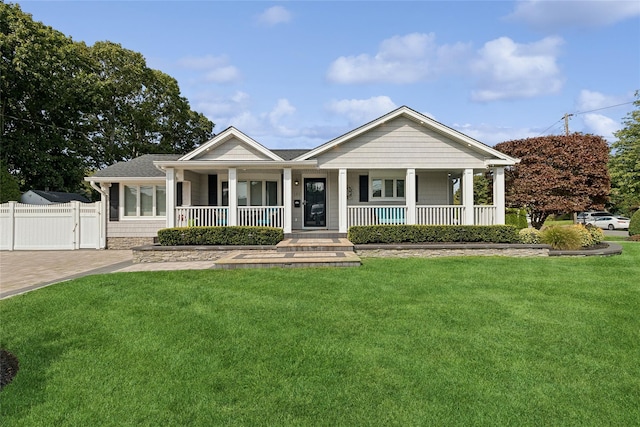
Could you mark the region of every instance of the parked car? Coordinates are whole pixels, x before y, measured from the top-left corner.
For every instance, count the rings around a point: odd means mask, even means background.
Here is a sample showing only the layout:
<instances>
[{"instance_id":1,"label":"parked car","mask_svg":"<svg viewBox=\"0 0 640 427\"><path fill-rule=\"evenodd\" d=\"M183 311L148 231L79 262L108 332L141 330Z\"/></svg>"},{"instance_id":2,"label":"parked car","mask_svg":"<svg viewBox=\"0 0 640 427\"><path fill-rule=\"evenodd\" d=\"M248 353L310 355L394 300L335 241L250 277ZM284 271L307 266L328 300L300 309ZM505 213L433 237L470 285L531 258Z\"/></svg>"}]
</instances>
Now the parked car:
<instances>
[{"instance_id":1,"label":"parked car","mask_svg":"<svg viewBox=\"0 0 640 427\"><path fill-rule=\"evenodd\" d=\"M577 222L585 224L593 224L596 218L601 217L609 217L614 215L610 212L604 211L591 211L589 212L582 212L577 215Z\"/></svg>"},{"instance_id":2,"label":"parked car","mask_svg":"<svg viewBox=\"0 0 640 427\"><path fill-rule=\"evenodd\" d=\"M604 229L614 230L615 229L628 229L630 220L629 218L617 216L600 216L594 218L594 222L592 224L597 227Z\"/></svg>"}]
</instances>

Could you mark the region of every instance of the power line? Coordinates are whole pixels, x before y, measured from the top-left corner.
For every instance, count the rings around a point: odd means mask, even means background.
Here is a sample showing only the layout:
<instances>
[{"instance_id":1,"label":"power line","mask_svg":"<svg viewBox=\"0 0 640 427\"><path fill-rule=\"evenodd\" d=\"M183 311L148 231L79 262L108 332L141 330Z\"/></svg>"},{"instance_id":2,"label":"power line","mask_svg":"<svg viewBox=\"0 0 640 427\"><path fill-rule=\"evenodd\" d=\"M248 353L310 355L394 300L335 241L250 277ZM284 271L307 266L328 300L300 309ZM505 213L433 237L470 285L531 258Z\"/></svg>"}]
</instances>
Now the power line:
<instances>
[{"instance_id":1,"label":"power line","mask_svg":"<svg viewBox=\"0 0 640 427\"><path fill-rule=\"evenodd\" d=\"M586 111L582 111L571 113L565 113L561 118L545 129L545 130L538 134L539 137L544 134L558 123L564 120L565 124L565 134L569 134L568 125L568 118L572 116L584 114L622 106L634 103L636 101L631 101L622 103L605 107L603 107Z\"/></svg>"}]
</instances>

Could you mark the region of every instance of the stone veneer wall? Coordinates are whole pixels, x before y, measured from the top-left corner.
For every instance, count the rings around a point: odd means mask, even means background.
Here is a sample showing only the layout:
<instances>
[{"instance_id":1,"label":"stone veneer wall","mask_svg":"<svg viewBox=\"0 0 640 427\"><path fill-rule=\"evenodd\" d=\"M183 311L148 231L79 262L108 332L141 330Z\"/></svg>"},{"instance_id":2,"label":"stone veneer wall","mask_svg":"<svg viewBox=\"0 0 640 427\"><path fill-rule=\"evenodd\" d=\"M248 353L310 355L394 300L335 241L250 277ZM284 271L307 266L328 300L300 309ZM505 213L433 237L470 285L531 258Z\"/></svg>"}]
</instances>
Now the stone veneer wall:
<instances>
[{"instance_id":1,"label":"stone veneer wall","mask_svg":"<svg viewBox=\"0 0 640 427\"><path fill-rule=\"evenodd\" d=\"M146 245L150 245L154 243L154 237L107 237L107 249L117 250L130 249L141 246Z\"/></svg>"},{"instance_id":2,"label":"stone veneer wall","mask_svg":"<svg viewBox=\"0 0 640 427\"><path fill-rule=\"evenodd\" d=\"M362 258L430 258L456 256L495 256L518 257L544 257L549 256L549 249L545 248L498 248L476 249L464 249L466 248L455 249L364 249L360 247L355 250L356 254Z\"/></svg>"},{"instance_id":3,"label":"stone veneer wall","mask_svg":"<svg viewBox=\"0 0 640 427\"><path fill-rule=\"evenodd\" d=\"M266 251L275 250L275 246L182 246L170 246L165 247L161 246L145 246L141 247L132 248L133 263L173 262L188 261L214 261L237 251L254 251L252 250Z\"/></svg>"}]
</instances>

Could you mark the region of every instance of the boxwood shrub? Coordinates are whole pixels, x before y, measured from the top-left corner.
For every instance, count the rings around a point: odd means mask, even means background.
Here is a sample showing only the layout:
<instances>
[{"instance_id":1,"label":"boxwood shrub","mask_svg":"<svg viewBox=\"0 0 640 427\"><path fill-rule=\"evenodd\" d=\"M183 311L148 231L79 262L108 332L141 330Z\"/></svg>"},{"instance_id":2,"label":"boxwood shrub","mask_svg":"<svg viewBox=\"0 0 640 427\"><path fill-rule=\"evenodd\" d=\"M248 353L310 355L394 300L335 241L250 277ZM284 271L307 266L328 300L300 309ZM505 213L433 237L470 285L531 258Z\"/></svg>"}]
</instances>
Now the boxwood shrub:
<instances>
[{"instance_id":1,"label":"boxwood shrub","mask_svg":"<svg viewBox=\"0 0 640 427\"><path fill-rule=\"evenodd\" d=\"M467 243L474 242L497 243L519 243L518 229L512 225L479 226L469 225L449 225L445 226L429 225L373 225L371 226L353 226L349 228L348 239L355 244L388 243L446 243L463 242Z\"/></svg>"},{"instance_id":2,"label":"boxwood shrub","mask_svg":"<svg viewBox=\"0 0 640 427\"><path fill-rule=\"evenodd\" d=\"M284 236L282 228L266 227L232 226L226 227L179 227L162 229L158 231L158 240L161 246L193 245L274 245L283 240Z\"/></svg>"}]
</instances>

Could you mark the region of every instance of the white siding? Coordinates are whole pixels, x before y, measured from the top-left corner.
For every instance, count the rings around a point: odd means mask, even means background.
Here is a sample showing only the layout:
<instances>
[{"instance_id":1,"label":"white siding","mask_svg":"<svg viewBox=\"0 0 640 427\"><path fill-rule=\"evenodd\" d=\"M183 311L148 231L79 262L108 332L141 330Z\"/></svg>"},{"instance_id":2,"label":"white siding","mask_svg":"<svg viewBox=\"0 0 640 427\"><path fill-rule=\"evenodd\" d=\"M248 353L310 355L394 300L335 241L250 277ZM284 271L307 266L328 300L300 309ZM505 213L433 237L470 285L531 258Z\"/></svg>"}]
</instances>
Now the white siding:
<instances>
[{"instance_id":1,"label":"white siding","mask_svg":"<svg viewBox=\"0 0 640 427\"><path fill-rule=\"evenodd\" d=\"M269 160L269 157L248 146L241 141L235 138L231 138L231 139L193 159L194 160L229 160L242 161L265 160Z\"/></svg>"},{"instance_id":2,"label":"white siding","mask_svg":"<svg viewBox=\"0 0 640 427\"><path fill-rule=\"evenodd\" d=\"M450 204L449 197L449 180L447 172L427 172L417 171L416 173L418 177L418 196L417 205L445 205Z\"/></svg>"},{"instance_id":3,"label":"white siding","mask_svg":"<svg viewBox=\"0 0 640 427\"><path fill-rule=\"evenodd\" d=\"M399 117L389 122L384 123L368 132L342 144L318 156L318 164L320 168L423 168L435 169L454 168L484 168L485 156L457 142L451 140L438 133L404 117Z\"/></svg>"},{"instance_id":4,"label":"white siding","mask_svg":"<svg viewBox=\"0 0 640 427\"><path fill-rule=\"evenodd\" d=\"M207 205L206 201L207 195L206 191L207 181L207 175L200 174L189 171L184 171L184 180L190 182L191 188L191 205L195 206L202 205ZM204 183L202 182L204 178Z\"/></svg>"},{"instance_id":5,"label":"white siding","mask_svg":"<svg viewBox=\"0 0 640 427\"><path fill-rule=\"evenodd\" d=\"M131 220L110 221L107 226L107 237L157 237L157 231L163 228L166 228L166 219L148 220L131 219Z\"/></svg>"}]
</instances>

